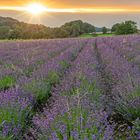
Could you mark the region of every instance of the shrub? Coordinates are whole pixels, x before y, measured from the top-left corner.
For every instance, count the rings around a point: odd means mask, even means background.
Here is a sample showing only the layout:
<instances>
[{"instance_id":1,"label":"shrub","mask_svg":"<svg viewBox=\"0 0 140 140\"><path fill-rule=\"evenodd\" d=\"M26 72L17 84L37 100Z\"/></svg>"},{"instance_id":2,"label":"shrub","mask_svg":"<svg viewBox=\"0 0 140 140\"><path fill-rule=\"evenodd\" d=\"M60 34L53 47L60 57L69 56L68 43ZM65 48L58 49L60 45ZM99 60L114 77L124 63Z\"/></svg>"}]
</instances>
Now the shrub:
<instances>
[{"instance_id":1,"label":"shrub","mask_svg":"<svg viewBox=\"0 0 140 140\"><path fill-rule=\"evenodd\" d=\"M5 90L9 88L14 86L16 82L15 78L12 76L6 76L1 79L0 80L0 90Z\"/></svg>"},{"instance_id":2,"label":"shrub","mask_svg":"<svg viewBox=\"0 0 140 140\"><path fill-rule=\"evenodd\" d=\"M38 136L40 140L45 139L57 139L61 140L65 139L72 140L82 140L87 139L89 140L112 139L113 135L113 132L114 128L109 124L107 120L108 116L106 112L101 110L98 105L101 96L101 92L98 88L96 82L90 81L84 76L80 74L77 79L78 84L75 84L73 88L67 89L69 90L61 93L62 103L60 97L59 99L62 104L63 108L60 107L60 110L58 114L57 113L53 116L49 115L51 119L45 119L42 121L46 123L44 124L49 124L47 129L45 125L40 131L43 132L38 135ZM59 103L55 105L59 107ZM98 108L100 110L94 110ZM45 116L46 118L46 113Z\"/></svg>"},{"instance_id":3,"label":"shrub","mask_svg":"<svg viewBox=\"0 0 140 140\"><path fill-rule=\"evenodd\" d=\"M70 64L66 61L61 61L60 64L64 70L70 67Z\"/></svg>"},{"instance_id":4,"label":"shrub","mask_svg":"<svg viewBox=\"0 0 140 140\"><path fill-rule=\"evenodd\" d=\"M2 136L0 135L1 140L13 140L13 136Z\"/></svg>"},{"instance_id":5,"label":"shrub","mask_svg":"<svg viewBox=\"0 0 140 140\"><path fill-rule=\"evenodd\" d=\"M26 120L29 116L28 117L29 113L28 115L29 112L32 113L28 110L31 110L27 107L23 109L21 109L20 105L19 105L15 103L15 106L14 106L10 104L8 105L10 106L0 108L0 114L1 116L0 121L1 127L0 127L3 132L3 135L7 135L5 136L12 135L16 134L20 135L22 133L21 130L24 130L27 126L26 124L27 120ZM8 128L10 129L5 129ZM15 130L16 132L14 132ZM17 132L17 134L15 133Z\"/></svg>"},{"instance_id":6,"label":"shrub","mask_svg":"<svg viewBox=\"0 0 140 140\"><path fill-rule=\"evenodd\" d=\"M138 88L132 93L131 93L126 97L121 97L121 98L118 103L116 107L117 112L121 114L124 118L131 122L135 120L140 117L140 102L139 104L140 98L140 88Z\"/></svg>"},{"instance_id":7,"label":"shrub","mask_svg":"<svg viewBox=\"0 0 140 140\"><path fill-rule=\"evenodd\" d=\"M59 74L58 73L54 71L50 71L48 74L47 78L46 79L45 81L44 79L45 83L52 85L57 84L59 80Z\"/></svg>"},{"instance_id":8,"label":"shrub","mask_svg":"<svg viewBox=\"0 0 140 140\"><path fill-rule=\"evenodd\" d=\"M24 87L25 90L33 94L35 98L38 105L40 105L46 102L51 95L51 89L54 85L58 83L59 79L59 75L56 72L52 71L50 73L49 71L47 78L41 79L43 80L37 80L39 81L34 80L30 83L26 84Z\"/></svg>"},{"instance_id":9,"label":"shrub","mask_svg":"<svg viewBox=\"0 0 140 140\"><path fill-rule=\"evenodd\" d=\"M33 80L32 82L27 84L28 85L25 85L24 89L29 92L32 93L36 100L37 104L41 104L45 102L50 96L50 88L51 88L49 84L46 84L42 82Z\"/></svg>"},{"instance_id":10,"label":"shrub","mask_svg":"<svg viewBox=\"0 0 140 140\"><path fill-rule=\"evenodd\" d=\"M24 72L25 76L30 77L32 76L32 73L35 72L33 71L37 69L37 65L29 65L31 66L27 66L23 71L23 74Z\"/></svg>"},{"instance_id":11,"label":"shrub","mask_svg":"<svg viewBox=\"0 0 140 140\"><path fill-rule=\"evenodd\" d=\"M45 139L53 139L65 140L63 139L72 140L86 140L84 139L91 140L98 140L103 139L107 140L112 139L113 128L112 127L108 125L104 126L103 125L104 122L98 122L100 121L93 117L94 116L94 112L90 112L90 111L83 108L79 106L80 107L76 107L72 108L67 112L62 115L57 117L52 124L51 127L45 135L41 134L39 137L40 140ZM100 129L99 127L100 125Z\"/></svg>"},{"instance_id":12,"label":"shrub","mask_svg":"<svg viewBox=\"0 0 140 140\"><path fill-rule=\"evenodd\" d=\"M19 90L20 91L13 89L9 89L9 90L1 92L0 97L0 99L3 99L0 105L0 139L1 137L4 139L8 139L10 140L10 138L13 139L19 138L21 137L24 130L28 128L27 124L29 120L32 116L33 115L32 112L31 102L32 102L30 98L26 97L21 97L21 91Z\"/></svg>"}]
</instances>

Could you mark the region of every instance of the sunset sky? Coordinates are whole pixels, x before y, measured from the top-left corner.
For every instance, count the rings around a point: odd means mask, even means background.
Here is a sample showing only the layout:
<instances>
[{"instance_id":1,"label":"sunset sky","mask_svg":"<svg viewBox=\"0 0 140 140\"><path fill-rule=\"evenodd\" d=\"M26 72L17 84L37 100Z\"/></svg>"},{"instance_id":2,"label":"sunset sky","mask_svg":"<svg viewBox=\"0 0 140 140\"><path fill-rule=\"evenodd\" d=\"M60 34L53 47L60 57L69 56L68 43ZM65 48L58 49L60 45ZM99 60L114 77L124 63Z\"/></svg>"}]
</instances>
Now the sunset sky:
<instances>
[{"instance_id":1,"label":"sunset sky","mask_svg":"<svg viewBox=\"0 0 140 140\"><path fill-rule=\"evenodd\" d=\"M73 20L82 19L80 20L86 21L96 26L104 26L111 27L114 23L123 21L124 20L133 20L137 22L139 27L140 27L139 16L140 18L140 0L4 0L0 0L0 16L7 16L12 17L25 22L34 23L39 23L44 24L48 26L59 26L66 22ZM34 3L39 3L49 11L45 11L41 14L37 16L34 16L21 9L28 6L28 5Z\"/></svg>"}]
</instances>

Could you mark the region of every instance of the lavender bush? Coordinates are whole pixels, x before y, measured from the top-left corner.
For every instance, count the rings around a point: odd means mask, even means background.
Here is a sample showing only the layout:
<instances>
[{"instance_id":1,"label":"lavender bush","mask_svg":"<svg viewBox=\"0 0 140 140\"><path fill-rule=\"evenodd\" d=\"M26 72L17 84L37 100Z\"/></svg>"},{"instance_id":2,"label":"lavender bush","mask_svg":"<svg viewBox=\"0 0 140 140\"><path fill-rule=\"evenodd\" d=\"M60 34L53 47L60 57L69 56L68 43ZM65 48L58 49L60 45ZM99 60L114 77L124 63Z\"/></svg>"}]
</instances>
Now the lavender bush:
<instances>
[{"instance_id":1,"label":"lavender bush","mask_svg":"<svg viewBox=\"0 0 140 140\"><path fill-rule=\"evenodd\" d=\"M2 137L6 137L5 140L9 135L12 139L16 138L20 138L22 136L22 132L27 126L27 124L25 124L29 121L25 119L29 119L32 114L31 113L32 105L31 107L32 102L32 98L26 95L18 89L10 89L5 91L4 91L0 93L0 101L1 99L0 108L0 128L0 136Z\"/></svg>"},{"instance_id":2,"label":"lavender bush","mask_svg":"<svg viewBox=\"0 0 140 140\"><path fill-rule=\"evenodd\" d=\"M0 139L7 140L33 139L54 140L119 140L135 140L140 139L140 109L139 105L140 95L140 61L139 63L140 50L139 45L140 37L137 35L129 36L106 37L86 39L67 39L28 41L18 41L14 42L10 41L0 42Z\"/></svg>"}]
</instances>

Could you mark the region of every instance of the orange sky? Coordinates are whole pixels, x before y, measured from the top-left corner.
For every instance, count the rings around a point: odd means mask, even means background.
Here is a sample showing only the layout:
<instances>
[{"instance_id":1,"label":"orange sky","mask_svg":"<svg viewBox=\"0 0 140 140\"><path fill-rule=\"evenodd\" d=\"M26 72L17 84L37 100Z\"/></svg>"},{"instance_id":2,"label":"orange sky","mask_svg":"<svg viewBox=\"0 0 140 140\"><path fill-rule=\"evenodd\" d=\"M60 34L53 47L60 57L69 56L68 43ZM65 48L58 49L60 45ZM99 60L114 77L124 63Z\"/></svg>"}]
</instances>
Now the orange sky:
<instances>
[{"instance_id":1,"label":"orange sky","mask_svg":"<svg viewBox=\"0 0 140 140\"><path fill-rule=\"evenodd\" d=\"M132 10L133 9L140 9L140 0L0 0L1 2L0 1L0 6L22 6L32 2L39 2L45 5L50 8L121 8L125 9L124 8L128 9L128 8Z\"/></svg>"},{"instance_id":2,"label":"orange sky","mask_svg":"<svg viewBox=\"0 0 140 140\"><path fill-rule=\"evenodd\" d=\"M84 21L88 22L97 26L106 26L111 27L113 23L121 22L125 20L133 20L137 22L139 27L140 27L140 23L139 19L140 15L140 0L0 0L0 9L4 6L8 7L9 6L11 7L15 6L19 7L19 8L27 5L33 2L37 2L42 4L50 9L77 9L82 8L87 10L87 11L74 13L64 13L66 12L58 13L60 12L54 13L50 13L42 14L40 18L42 19L38 22L35 18L35 20L29 20L31 19L31 15L25 15L21 12L20 11L18 12L13 10L11 11L7 9L8 10L0 10L0 16L5 16L12 17L25 22L38 23L44 24L50 26L59 26L69 21L74 20L80 19ZM102 12L89 12L88 10L92 10L93 9L97 9L97 11L101 9L116 9L121 10L122 8L122 11L116 11L112 12L113 10L109 12L102 10Z\"/></svg>"}]
</instances>

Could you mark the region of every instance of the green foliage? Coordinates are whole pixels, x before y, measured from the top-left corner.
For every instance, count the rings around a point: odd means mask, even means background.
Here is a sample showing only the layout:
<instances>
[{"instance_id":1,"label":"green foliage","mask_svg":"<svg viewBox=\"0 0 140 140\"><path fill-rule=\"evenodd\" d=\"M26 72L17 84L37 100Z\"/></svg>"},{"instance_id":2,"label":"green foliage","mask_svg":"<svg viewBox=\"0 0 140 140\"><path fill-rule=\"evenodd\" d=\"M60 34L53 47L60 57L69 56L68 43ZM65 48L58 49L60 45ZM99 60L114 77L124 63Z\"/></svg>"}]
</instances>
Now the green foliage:
<instances>
[{"instance_id":1,"label":"green foliage","mask_svg":"<svg viewBox=\"0 0 140 140\"><path fill-rule=\"evenodd\" d=\"M85 97L85 96L92 102L96 103L97 106L99 103L100 98L102 94L100 93L102 93L101 89L98 88L96 83L95 81L93 82L89 82L85 77L81 76L79 76L80 85L71 89L69 90L71 91L65 92L64 92L60 95L70 97L79 96L81 95L84 99Z\"/></svg>"},{"instance_id":2,"label":"green foliage","mask_svg":"<svg viewBox=\"0 0 140 140\"><path fill-rule=\"evenodd\" d=\"M84 77L80 76L83 81L81 85L81 88L78 88L70 92L65 94L64 96L69 96L68 98L74 99L75 97L79 98L77 101L78 104L73 107L69 105L68 110L68 111L61 115L58 115L55 119L51 125L51 132L53 132L52 134L49 132L45 135L40 135L39 138L40 140L47 139L51 138L51 135L53 134L54 136L54 134L59 138L57 139L63 140L64 138L64 137L68 139L69 140L81 139L82 140L86 139L93 140L93 135L95 135L97 140L98 138L99 140L103 138L104 129L103 127L103 132L99 132L99 130L96 124L96 118L92 117L93 118L90 118L91 114L90 113L91 110L86 109L86 106L84 106L80 103L78 103L80 98L81 101L86 96L87 99L88 94L90 94L92 95L88 98L93 102L98 98L99 98L101 92L97 89L96 84L97 83L91 84L87 83L87 81ZM87 94L83 93L85 92L85 90L90 93ZM99 97L95 98L96 94ZM93 101L91 98L93 95ZM87 89L87 90L85 89L86 87ZM92 125L91 123L92 121ZM82 90L83 88L83 91Z\"/></svg>"},{"instance_id":3,"label":"green foliage","mask_svg":"<svg viewBox=\"0 0 140 140\"><path fill-rule=\"evenodd\" d=\"M8 17L0 17L0 26L4 26L2 25L8 26L12 28L16 27L15 26L18 22L18 21L12 18Z\"/></svg>"},{"instance_id":4,"label":"green foliage","mask_svg":"<svg viewBox=\"0 0 140 140\"><path fill-rule=\"evenodd\" d=\"M80 37L87 38L91 38L95 36L93 34L85 33L79 36Z\"/></svg>"},{"instance_id":5,"label":"green foliage","mask_svg":"<svg viewBox=\"0 0 140 140\"><path fill-rule=\"evenodd\" d=\"M98 104L101 96L101 91L97 86L96 82L95 81L93 82L89 82L85 77L81 77L80 81L81 80L80 88L79 89L79 93L84 93L82 94L87 93L86 97L88 98L89 96L89 100L90 100L95 103Z\"/></svg>"},{"instance_id":6,"label":"green foliage","mask_svg":"<svg viewBox=\"0 0 140 140\"><path fill-rule=\"evenodd\" d=\"M83 26L84 33L91 33L95 32L95 27L92 25L88 23L84 23Z\"/></svg>"},{"instance_id":7,"label":"green foliage","mask_svg":"<svg viewBox=\"0 0 140 140\"><path fill-rule=\"evenodd\" d=\"M6 68L11 68L15 65L11 64L7 64L9 63L5 64L4 62L3 66Z\"/></svg>"},{"instance_id":8,"label":"green foliage","mask_svg":"<svg viewBox=\"0 0 140 140\"><path fill-rule=\"evenodd\" d=\"M86 38L99 37L110 37L116 35L112 33L108 33L104 34L83 34L78 37Z\"/></svg>"},{"instance_id":9,"label":"green foliage","mask_svg":"<svg viewBox=\"0 0 140 140\"><path fill-rule=\"evenodd\" d=\"M104 27L102 29L103 34L106 34L107 33L107 29L108 28Z\"/></svg>"},{"instance_id":10,"label":"green foliage","mask_svg":"<svg viewBox=\"0 0 140 140\"><path fill-rule=\"evenodd\" d=\"M93 25L86 23L84 23L80 20L74 20L76 21L72 21L63 25L62 28L66 30L69 34L70 37L76 37L84 33L90 33L95 32L95 27Z\"/></svg>"},{"instance_id":11,"label":"green foliage","mask_svg":"<svg viewBox=\"0 0 140 140\"><path fill-rule=\"evenodd\" d=\"M1 140L13 140L13 136L7 136L5 137L0 135Z\"/></svg>"},{"instance_id":12,"label":"green foliage","mask_svg":"<svg viewBox=\"0 0 140 140\"><path fill-rule=\"evenodd\" d=\"M59 138L57 139L63 140L65 136L69 140L79 139L83 140L87 138L87 139L91 140L93 139L93 135L96 135L100 140L102 137L102 133L99 134L99 131L97 126L96 125L96 119L94 118L90 118L90 121L89 121L89 117L91 114L90 110L86 109L87 106L82 105L81 103L84 98L90 99L89 100L94 103L97 102L98 102L101 95L101 91L97 88L96 82L90 82L81 74L80 73L77 80L80 80L81 84L77 87L73 88L69 91L66 93L62 93L61 96L63 96L67 97L68 101L66 106L68 106L68 111L61 115L58 115L52 123L51 125L51 129L53 136L54 134ZM46 135L40 135L39 138L40 140L52 138L51 137L50 131L49 133L48 131ZM74 105L74 107L70 105L67 104L69 104L69 100L73 100L74 99L77 98L77 104ZM93 122L90 126L89 123L90 122Z\"/></svg>"},{"instance_id":13,"label":"green foliage","mask_svg":"<svg viewBox=\"0 0 140 140\"><path fill-rule=\"evenodd\" d=\"M0 65L3 65L3 61L1 59L0 61Z\"/></svg>"},{"instance_id":14,"label":"green foliage","mask_svg":"<svg viewBox=\"0 0 140 140\"><path fill-rule=\"evenodd\" d=\"M137 24L136 26L137 23L133 21L127 21L113 25L112 30L114 33L115 31L115 34L119 35L128 34L132 34L137 33Z\"/></svg>"},{"instance_id":15,"label":"green foliage","mask_svg":"<svg viewBox=\"0 0 140 140\"><path fill-rule=\"evenodd\" d=\"M77 37L83 34L95 33L95 30L99 31L103 31L103 34L106 34L108 29L105 27L101 28L103 29L97 28L95 29L95 27L88 23L80 21L82 20L77 20L66 23L60 27L56 28L53 28L47 27L43 25L28 24L23 22L20 22L14 19L10 18L8 18L0 17L0 39L40 39L45 38L43 39L54 38L58 38L73 37ZM114 24L111 30L111 31L118 35L123 34L129 34L136 33L137 31L137 27L135 22L131 21L125 21L125 22ZM88 37L92 37L90 36L88 36ZM87 38L87 34L86 36Z\"/></svg>"},{"instance_id":16,"label":"green foliage","mask_svg":"<svg viewBox=\"0 0 140 140\"><path fill-rule=\"evenodd\" d=\"M37 65L30 65L24 68L26 69L23 69L23 73L28 77L31 77L32 74L37 67Z\"/></svg>"},{"instance_id":17,"label":"green foliage","mask_svg":"<svg viewBox=\"0 0 140 140\"><path fill-rule=\"evenodd\" d=\"M27 108L23 110L21 110L23 111L19 113L20 109L18 106L19 106L19 105L15 103L15 107L13 107L15 108L11 107L10 103L7 107L5 106L1 108L0 109L0 117L1 115L0 120L0 124L4 123L3 122L3 120L7 123L13 123L17 126L19 123L23 126L21 127L25 127L26 120L27 116L27 112L26 109L30 110L28 109L30 108Z\"/></svg>"},{"instance_id":18,"label":"green foliage","mask_svg":"<svg viewBox=\"0 0 140 140\"><path fill-rule=\"evenodd\" d=\"M54 28L52 34L55 36L52 38L64 38L69 37L69 32L68 34L67 30L64 30L66 29L59 27L61 28Z\"/></svg>"},{"instance_id":19,"label":"green foliage","mask_svg":"<svg viewBox=\"0 0 140 140\"><path fill-rule=\"evenodd\" d=\"M1 133L0 136L0 138L3 140L13 140L16 136L14 137L13 133L13 129L16 127L19 127L20 124L20 128L22 128L23 132L26 128L27 130L28 125L27 125L29 118L30 120L33 114L32 109L32 108L28 106L25 108L24 109L20 107L19 103L15 102L13 107L13 103L11 104L12 103L8 103L5 105L1 105L0 110L0 131L6 127L3 126L7 125L12 126L12 125L15 127L10 127L10 129L8 129L8 135L5 137L1 137ZM21 136L21 132L19 129L19 133L18 138L22 137Z\"/></svg>"},{"instance_id":20,"label":"green foliage","mask_svg":"<svg viewBox=\"0 0 140 140\"><path fill-rule=\"evenodd\" d=\"M120 24L118 23L116 24L114 24L111 29L111 32L115 32Z\"/></svg>"},{"instance_id":21,"label":"green foliage","mask_svg":"<svg viewBox=\"0 0 140 140\"><path fill-rule=\"evenodd\" d=\"M59 81L59 74L58 73L54 71L50 71L48 74L46 82L52 85L57 84Z\"/></svg>"},{"instance_id":22,"label":"green foliage","mask_svg":"<svg viewBox=\"0 0 140 140\"><path fill-rule=\"evenodd\" d=\"M0 90L4 90L9 88L15 85L16 81L14 77L12 76L6 76L0 79Z\"/></svg>"},{"instance_id":23,"label":"green foliage","mask_svg":"<svg viewBox=\"0 0 140 140\"><path fill-rule=\"evenodd\" d=\"M50 97L50 93L51 87L49 83L45 83L42 81L36 81L34 80L30 83L29 83L26 85L24 87L25 90L32 93L34 96L36 100L37 104L39 104L39 105L43 103Z\"/></svg>"},{"instance_id":24,"label":"green foliage","mask_svg":"<svg viewBox=\"0 0 140 140\"><path fill-rule=\"evenodd\" d=\"M56 123L60 121L66 125L66 130L67 138L69 139L73 139L73 137L71 133L76 129L77 129L79 137L80 138L82 138L82 134L84 136L85 134L83 130L82 130L84 127L86 123L88 117L86 116L88 116L88 112L85 110L79 107L78 107L71 109L68 114L67 112L62 116L60 118L58 117L55 122ZM56 132L57 132L57 136L59 136L64 135L59 131L58 130L60 129L55 128ZM81 123L79 119L82 118ZM55 123L54 126L52 127L55 127Z\"/></svg>"},{"instance_id":25,"label":"green foliage","mask_svg":"<svg viewBox=\"0 0 140 140\"><path fill-rule=\"evenodd\" d=\"M1 26L0 27L0 37L1 39L5 39L9 36L9 32L10 28L9 26L3 26L5 25Z\"/></svg>"},{"instance_id":26,"label":"green foliage","mask_svg":"<svg viewBox=\"0 0 140 140\"><path fill-rule=\"evenodd\" d=\"M23 22L20 22L14 19L10 18L8 18L0 17L0 39L40 39L45 38L43 39L54 38L58 38L73 37L77 37L82 34L85 33L90 33L95 32L95 28L93 25L86 23L84 23L80 20L73 21L65 24L62 26L57 28L53 28L47 27L43 25L32 24L28 24Z\"/></svg>"},{"instance_id":27,"label":"green foliage","mask_svg":"<svg viewBox=\"0 0 140 140\"><path fill-rule=\"evenodd\" d=\"M140 107L136 107L129 105L126 103L120 103L122 104L117 107L117 111L122 115L123 115L123 117L129 121L133 121L134 120L140 116Z\"/></svg>"},{"instance_id":28,"label":"green foliage","mask_svg":"<svg viewBox=\"0 0 140 140\"><path fill-rule=\"evenodd\" d=\"M64 70L70 67L70 65L67 61L63 60L65 61L61 61L60 64Z\"/></svg>"},{"instance_id":29,"label":"green foliage","mask_svg":"<svg viewBox=\"0 0 140 140\"><path fill-rule=\"evenodd\" d=\"M128 99L131 100L133 100L140 97L140 87L137 87L139 88L135 88L137 89L132 93L128 95Z\"/></svg>"},{"instance_id":30,"label":"green foliage","mask_svg":"<svg viewBox=\"0 0 140 140\"><path fill-rule=\"evenodd\" d=\"M139 101L140 97L140 88L136 89L133 93L131 93L126 97L121 97L121 98L118 105L116 107L117 112L121 114L123 117L124 115L124 118L131 122L135 120L140 117L140 105L138 101Z\"/></svg>"},{"instance_id":31,"label":"green foliage","mask_svg":"<svg viewBox=\"0 0 140 140\"><path fill-rule=\"evenodd\" d=\"M102 37L111 37L115 35L116 34L111 33L108 33L104 34L97 34L97 36Z\"/></svg>"},{"instance_id":32,"label":"green foliage","mask_svg":"<svg viewBox=\"0 0 140 140\"><path fill-rule=\"evenodd\" d=\"M36 99L37 104L40 105L46 102L51 95L51 89L53 86L59 82L59 76L56 72L52 71L50 73L49 71L47 78L45 78L41 80L36 81L36 80L31 81L31 83L27 83L24 87L25 90L32 93Z\"/></svg>"},{"instance_id":33,"label":"green foliage","mask_svg":"<svg viewBox=\"0 0 140 140\"><path fill-rule=\"evenodd\" d=\"M135 134L135 132L139 132L140 132L140 118L138 118L131 123L133 123L133 127L132 132ZM134 131L134 132L133 132L133 131Z\"/></svg>"},{"instance_id":34,"label":"green foliage","mask_svg":"<svg viewBox=\"0 0 140 140\"><path fill-rule=\"evenodd\" d=\"M45 60L41 59L43 60L39 59L41 60L37 60L36 63L38 65L43 65L45 62Z\"/></svg>"},{"instance_id":35,"label":"green foliage","mask_svg":"<svg viewBox=\"0 0 140 140\"><path fill-rule=\"evenodd\" d=\"M67 112L62 115L57 117L54 121L51 126L51 130L52 130L54 135L55 133L59 140L63 140L65 136L68 140L73 140L78 139L82 140L87 139L91 140L93 139L93 135L98 135L98 139L102 139L102 134L99 134L99 132L98 128L95 123L93 123L89 126L86 125L88 125L89 113L88 111L84 109L79 106L80 107L76 107L69 110L69 112ZM42 134L39 138L40 140L47 139L49 139L51 137L50 134L45 135L47 136L42 136ZM62 125L65 129L63 130L58 126ZM94 122L95 121L94 118L90 121Z\"/></svg>"}]
</instances>

